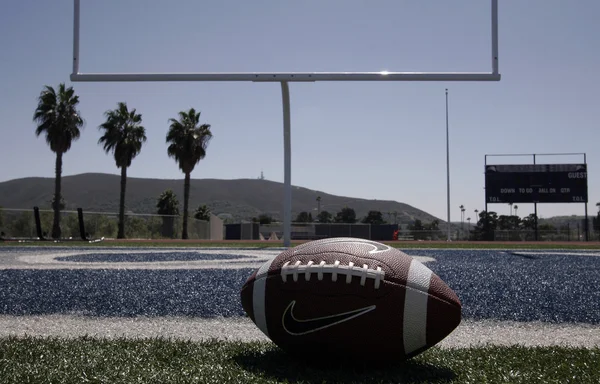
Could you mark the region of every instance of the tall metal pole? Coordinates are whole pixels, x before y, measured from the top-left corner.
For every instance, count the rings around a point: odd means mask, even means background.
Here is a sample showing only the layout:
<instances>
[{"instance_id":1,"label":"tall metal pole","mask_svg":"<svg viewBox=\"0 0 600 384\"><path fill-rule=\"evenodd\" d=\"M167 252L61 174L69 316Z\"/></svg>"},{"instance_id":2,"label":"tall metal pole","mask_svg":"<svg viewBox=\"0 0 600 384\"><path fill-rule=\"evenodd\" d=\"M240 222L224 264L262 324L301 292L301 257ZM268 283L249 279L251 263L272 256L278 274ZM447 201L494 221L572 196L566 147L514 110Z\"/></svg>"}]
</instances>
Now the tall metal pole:
<instances>
[{"instance_id":1,"label":"tall metal pole","mask_svg":"<svg viewBox=\"0 0 600 384\"><path fill-rule=\"evenodd\" d=\"M538 218L537 205L537 201L535 201L534 204L534 237L535 241L538 241L539 237L538 228ZM534 166L536 163L536 156L537 155L533 154L533 160Z\"/></svg>"},{"instance_id":2,"label":"tall metal pole","mask_svg":"<svg viewBox=\"0 0 600 384\"><path fill-rule=\"evenodd\" d=\"M291 214L292 198L291 175L291 132L290 104L289 87L288 82L281 81L283 112L283 126L284 130L283 134L284 138L284 196L283 219L283 227L284 247L290 247L291 241Z\"/></svg>"},{"instance_id":3,"label":"tall metal pole","mask_svg":"<svg viewBox=\"0 0 600 384\"><path fill-rule=\"evenodd\" d=\"M446 106L446 156L447 178L447 241L451 241L451 233L450 200L450 176L449 153L449 130L448 107L448 89L445 90Z\"/></svg>"},{"instance_id":4,"label":"tall metal pole","mask_svg":"<svg viewBox=\"0 0 600 384\"><path fill-rule=\"evenodd\" d=\"M79 45L80 31L80 0L74 0L74 16L73 39L73 61L72 66L73 64L72 74L76 76L79 72L79 49L80 43Z\"/></svg>"},{"instance_id":5,"label":"tall metal pole","mask_svg":"<svg viewBox=\"0 0 600 384\"><path fill-rule=\"evenodd\" d=\"M587 201L585 204L584 202L585 208L585 219L584 226L585 236L585 240L586 242L589 241L589 223L588 210L588 206Z\"/></svg>"},{"instance_id":6,"label":"tall metal pole","mask_svg":"<svg viewBox=\"0 0 600 384\"><path fill-rule=\"evenodd\" d=\"M499 65L498 58L499 54L498 43L498 0L492 0L491 7L491 15L492 19L491 24L492 48L492 74L499 74Z\"/></svg>"},{"instance_id":7,"label":"tall metal pole","mask_svg":"<svg viewBox=\"0 0 600 384\"><path fill-rule=\"evenodd\" d=\"M585 233L585 241L589 241L589 225L588 210L587 193L586 193L585 210L585 223L584 227ZM586 164L586 173L587 171L587 164L586 155L584 152L584 164Z\"/></svg>"},{"instance_id":8,"label":"tall metal pole","mask_svg":"<svg viewBox=\"0 0 600 384\"><path fill-rule=\"evenodd\" d=\"M484 205L486 214L487 216L488 210L488 202L486 194L487 192L484 193L485 198L485 202ZM486 171L487 173L487 155L484 155L484 165L485 163L484 173L484 175ZM485 186L484 189L485 191Z\"/></svg>"}]
</instances>

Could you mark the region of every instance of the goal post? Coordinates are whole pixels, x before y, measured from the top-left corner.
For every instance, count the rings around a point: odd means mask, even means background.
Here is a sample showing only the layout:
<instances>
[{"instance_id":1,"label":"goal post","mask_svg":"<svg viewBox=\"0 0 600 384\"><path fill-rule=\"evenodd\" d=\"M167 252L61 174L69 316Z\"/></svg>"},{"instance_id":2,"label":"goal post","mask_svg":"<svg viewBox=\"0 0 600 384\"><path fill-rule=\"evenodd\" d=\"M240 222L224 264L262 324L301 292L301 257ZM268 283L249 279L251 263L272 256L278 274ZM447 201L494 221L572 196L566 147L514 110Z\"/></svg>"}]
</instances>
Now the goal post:
<instances>
[{"instance_id":1,"label":"goal post","mask_svg":"<svg viewBox=\"0 0 600 384\"><path fill-rule=\"evenodd\" d=\"M390 82L394 81L443 82L450 82L454 81L465 82L500 81L498 45L498 0L491 0L491 60L490 71L486 72L411 72L389 71L353 72L194 72L172 73L168 72L154 73L91 73L81 72L79 67L80 59L80 18L81 0L74 0L73 47L73 65L70 80L74 82L277 82L281 84L283 112L284 158L284 187L283 210L284 230L283 238L285 247L289 247L291 240L291 197L292 193L291 182L291 127L289 82L375 82L379 81Z\"/></svg>"}]
</instances>

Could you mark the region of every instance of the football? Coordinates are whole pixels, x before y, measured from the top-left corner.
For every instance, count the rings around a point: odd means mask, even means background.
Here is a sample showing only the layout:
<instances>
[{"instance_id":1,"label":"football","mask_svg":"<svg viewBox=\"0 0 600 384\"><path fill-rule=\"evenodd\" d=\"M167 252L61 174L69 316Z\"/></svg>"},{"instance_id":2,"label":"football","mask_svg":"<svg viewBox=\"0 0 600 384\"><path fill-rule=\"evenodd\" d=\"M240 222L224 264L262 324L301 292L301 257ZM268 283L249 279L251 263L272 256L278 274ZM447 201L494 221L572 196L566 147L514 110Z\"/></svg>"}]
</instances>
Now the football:
<instances>
[{"instance_id":1,"label":"football","mask_svg":"<svg viewBox=\"0 0 600 384\"><path fill-rule=\"evenodd\" d=\"M357 238L329 238L305 243L285 251L265 263L248 278L241 290L241 302L244 310L260 330L278 346L289 353L306 357L367 361L372 360L405 360L423 352L449 335L461 322L461 303L455 292L425 265L402 251L381 243Z\"/></svg>"}]
</instances>

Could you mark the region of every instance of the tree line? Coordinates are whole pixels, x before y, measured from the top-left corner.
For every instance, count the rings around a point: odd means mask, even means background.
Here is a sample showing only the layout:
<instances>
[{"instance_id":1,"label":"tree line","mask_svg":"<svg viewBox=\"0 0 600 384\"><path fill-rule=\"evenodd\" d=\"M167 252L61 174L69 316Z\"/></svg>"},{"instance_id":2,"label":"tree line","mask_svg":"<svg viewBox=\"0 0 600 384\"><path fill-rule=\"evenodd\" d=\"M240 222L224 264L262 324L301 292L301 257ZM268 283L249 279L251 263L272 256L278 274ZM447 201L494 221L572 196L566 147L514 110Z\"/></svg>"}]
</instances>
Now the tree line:
<instances>
[{"instance_id":1,"label":"tree line","mask_svg":"<svg viewBox=\"0 0 600 384\"><path fill-rule=\"evenodd\" d=\"M355 210L349 207L344 207L334 215L331 213L325 210L319 212L313 220L312 212L304 211L297 214L296 218L292 220L295 223L310 223L314 222L323 223L356 223L358 222L366 224L383 224L387 223L383 218L382 212L373 210L368 212L367 216L359 220L356 215ZM273 218L267 214L263 214L253 218L253 222L257 222L261 224L270 224L273 222Z\"/></svg>"},{"instance_id":2,"label":"tree line","mask_svg":"<svg viewBox=\"0 0 600 384\"><path fill-rule=\"evenodd\" d=\"M120 229L124 228L124 237L149 238L173 238L182 231L179 208L180 204L176 194L169 189L161 193L156 199L156 212L160 217L149 215L126 215L124 226L119 226L119 220L108 214L84 214L84 224L88 237L115 237ZM6 237L28 237L36 232L32 211L14 211L4 212L0 206L0 239ZM80 233L79 222L76 214L64 214L65 203L62 199L60 206L62 212L61 225L61 234L63 238L79 237ZM47 229L52 227L53 217L50 212L45 211L48 207L40 206L40 221L43 234L47 236ZM194 210L193 218L200 221L210 221L211 211L205 204L201 204Z\"/></svg>"},{"instance_id":3,"label":"tree line","mask_svg":"<svg viewBox=\"0 0 600 384\"><path fill-rule=\"evenodd\" d=\"M391 224L384 219L384 215L381 211L375 210L368 211L367 215L361 218L358 218L354 209L349 207L344 207L334 214L325 210L321 211L313 218L312 213L307 211L299 212L293 222L296 223L340 223L355 224L357 223L379 225L377 224ZM439 225L439 220L435 219L430 223L424 225L422 221L417 219L414 223L408 225L417 230L421 229L426 230L435 230ZM253 218L253 222L257 222L261 224L269 224L273 222L273 219L270 215L262 214L257 217Z\"/></svg>"},{"instance_id":4,"label":"tree line","mask_svg":"<svg viewBox=\"0 0 600 384\"><path fill-rule=\"evenodd\" d=\"M80 138L85 122L78 109L79 99L72 87L67 87L62 83L56 88L45 85L39 96L33 119L37 126L35 132L36 136L44 136L52 152L56 153L54 194L51 205L54 212L51 235L53 239L61 238L60 214L61 203L64 199L61 193L61 180L63 155L69 151L73 143ZM125 238L125 201L127 178L127 170L136 156L141 152L143 145L147 140L145 128L142 124L142 114L128 107L126 102L117 102L117 108L104 112L105 122L98 127L101 133L98 143L107 154L112 154L116 165L121 171L121 181L119 199L118 238ZM199 161L205 158L208 145L213 136L210 124L200 124L200 113L193 108L179 112L177 118L169 118L165 141L168 145L167 156L175 160L184 175L184 199L183 208L182 239L188 239L188 220L190 184L190 175Z\"/></svg>"},{"instance_id":5,"label":"tree line","mask_svg":"<svg viewBox=\"0 0 600 384\"><path fill-rule=\"evenodd\" d=\"M483 211L479 213L479 218L475 227L470 231L469 238L471 240L493 241L495 238L495 231L499 230L506 231L510 231L509 240L521 240L519 236L519 232L534 231L537 225L537 230L543 232L562 230L570 230L570 228L557 228L553 225L549 223L544 223L538 224L538 217L533 213L521 218L515 215L499 215L493 211ZM592 222L591 230L600 231L600 212L599 215L591 218Z\"/></svg>"}]
</instances>

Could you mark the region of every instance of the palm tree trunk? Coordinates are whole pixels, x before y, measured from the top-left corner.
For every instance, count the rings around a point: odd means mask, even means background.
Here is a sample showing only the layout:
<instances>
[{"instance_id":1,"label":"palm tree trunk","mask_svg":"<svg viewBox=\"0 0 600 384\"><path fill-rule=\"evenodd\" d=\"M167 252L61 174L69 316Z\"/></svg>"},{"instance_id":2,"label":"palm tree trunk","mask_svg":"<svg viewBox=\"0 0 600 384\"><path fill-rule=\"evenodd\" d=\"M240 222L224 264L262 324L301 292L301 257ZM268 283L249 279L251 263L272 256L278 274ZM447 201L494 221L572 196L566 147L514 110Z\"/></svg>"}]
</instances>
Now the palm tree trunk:
<instances>
[{"instance_id":1,"label":"palm tree trunk","mask_svg":"<svg viewBox=\"0 0 600 384\"><path fill-rule=\"evenodd\" d=\"M121 185L120 196L119 213L118 232L117 239L125 239L125 234L124 223L125 217L124 213L125 209L125 197L126 191L127 171L127 167L123 166L121 168Z\"/></svg>"},{"instance_id":2,"label":"palm tree trunk","mask_svg":"<svg viewBox=\"0 0 600 384\"><path fill-rule=\"evenodd\" d=\"M184 190L184 201L183 218L182 235L182 239L188 239L188 212L189 202L190 180L190 173L186 171L185 175Z\"/></svg>"},{"instance_id":3,"label":"palm tree trunk","mask_svg":"<svg viewBox=\"0 0 600 384\"><path fill-rule=\"evenodd\" d=\"M55 191L54 202L53 206L54 214L52 232L52 239L60 239L61 235L60 220L61 189L62 160L63 153L59 151L56 155L55 172Z\"/></svg>"}]
</instances>

